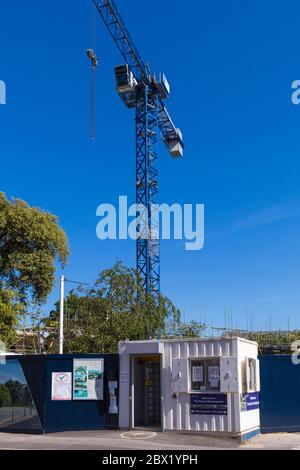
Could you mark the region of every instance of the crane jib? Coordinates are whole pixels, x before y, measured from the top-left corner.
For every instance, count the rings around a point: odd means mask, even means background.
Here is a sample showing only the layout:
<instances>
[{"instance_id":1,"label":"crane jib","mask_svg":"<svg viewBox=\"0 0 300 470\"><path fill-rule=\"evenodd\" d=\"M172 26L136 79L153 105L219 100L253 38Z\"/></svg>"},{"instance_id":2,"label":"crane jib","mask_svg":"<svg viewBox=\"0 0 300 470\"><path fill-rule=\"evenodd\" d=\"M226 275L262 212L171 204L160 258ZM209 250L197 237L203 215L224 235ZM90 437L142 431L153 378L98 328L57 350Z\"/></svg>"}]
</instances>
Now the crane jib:
<instances>
[{"instance_id":1,"label":"crane jib","mask_svg":"<svg viewBox=\"0 0 300 470\"><path fill-rule=\"evenodd\" d=\"M105 24L117 45L118 48L125 61L130 67L137 81L144 80L148 81L151 75L151 71L144 61L141 58L128 30L127 29L122 18L118 12L116 5L112 0L93 0L93 1Z\"/></svg>"}]
</instances>

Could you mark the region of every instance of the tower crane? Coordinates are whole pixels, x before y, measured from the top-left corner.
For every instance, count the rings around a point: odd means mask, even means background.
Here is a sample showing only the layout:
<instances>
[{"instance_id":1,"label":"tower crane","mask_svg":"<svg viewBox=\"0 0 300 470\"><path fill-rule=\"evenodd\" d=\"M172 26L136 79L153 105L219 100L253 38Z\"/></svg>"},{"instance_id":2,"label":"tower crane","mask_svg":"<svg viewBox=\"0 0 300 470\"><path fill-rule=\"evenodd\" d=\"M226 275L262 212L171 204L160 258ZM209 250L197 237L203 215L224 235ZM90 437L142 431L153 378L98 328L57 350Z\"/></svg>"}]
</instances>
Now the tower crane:
<instances>
[{"instance_id":1,"label":"tower crane","mask_svg":"<svg viewBox=\"0 0 300 470\"><path fill-rule=\"evenodd\" d=\"M158 169L157 165L158 157L157 148L159 133L173 158L179 158L183 156L183 138L180 129L176 128L167 110L164 102L169 97L170 87L165 75L161 73L158 77L151 71L149 65L142 59L122 18L119 13L113 0L92 0L117 47L124 61L124 65L120 65L115 68L116 87L123 102L128 109L135 108L136 118L136 199L137 207L143 207L147 209L138 213L139 223L137 229L137 269L147 294L154 296L160 294L160 254L158 208L157 204L158 186Z\"/></svg>"}]
</instances>

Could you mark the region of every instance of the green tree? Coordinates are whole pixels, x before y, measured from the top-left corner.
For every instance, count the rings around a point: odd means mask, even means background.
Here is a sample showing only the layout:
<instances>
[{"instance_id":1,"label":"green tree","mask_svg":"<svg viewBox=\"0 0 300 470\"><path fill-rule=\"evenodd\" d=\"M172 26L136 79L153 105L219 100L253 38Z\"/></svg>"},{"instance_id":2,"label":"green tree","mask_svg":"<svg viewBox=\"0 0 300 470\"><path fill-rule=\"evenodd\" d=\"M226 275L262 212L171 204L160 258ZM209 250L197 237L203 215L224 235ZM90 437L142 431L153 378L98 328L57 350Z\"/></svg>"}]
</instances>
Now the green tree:
<instances>
[{"instance_id":1,"label":"green tree","mask_svg":"<svg viewBox=\"0 0 300 470\"><path fill-rule=\"evenodd\" d=\"M296 330L291 332L281 331L259 332L252 332L244 335L250 340L257 342L261 351L265 353L276 354L287 354L295 352L292 344L300 340L300 331ZM296 345L297 349L299 347Z\"/></svg>"},{"instance_id":2,"label":"green tree","mask_svg":"<svg viewBox=\"0 0 300 470\"><path fill-rule=\"evenodd\" d=\"M19 296L22 302L26 304L31 301L39 303L44 302L53 288L55 276L55 261L65 265L69 252L67 238L64 232L58 223L57 217L40 209L31 207L24 201L17 199L8 200L4 193L0 193L0 287L14 290Z\"/></svg>"},{"instance_id":3,"label":"green tree","mask_svg":"<svg viewBox=\"0 0 300 470\"><path fill-rule=\"evenodd\" d=\"M161 295L157 300L147 296L144 291L134 269L127 268L119 261L113 268L103 271L99 276L93 287L87 290L80 288L67 296L65 303L65 352L71 352L92 353L96 351L107 353L116 352L119 340L143 340L165 336L170 324L175 325L180 324L180 312L169 299ZM54 333L56 337L59 304L51 314L45 325L54 327Z\"/></svg>"},{"instance_id":4,"label":"green tree","mask_svg":"<svg viewBox=\"0 0 300 470\"><path fill-rule=\"evenodd\" d=\"M6 388L10 391L9 392L11 397L11 403L14 405L19 406L23 404L24 386L22 383L17 380L10 380L5 383Z\"/></svg>"},{"instance_id":5,"label":"green tree","mask_svg":"<svg viewBox=\"0 0 300 470\"><path fill-rule=\"evenodd\" d=\"M192 337L199 336L203 330L203 326L196 322L182 323L180 312L169 299L162 295L156 300L147 296L134 269L127 268L119 261L112 269L105 270L100 274L93 287L87 290L82 288L70 292L65 301L65 352L71 352L92 353L98 351L109 353L116 352L119 340L143 340L160 337ZM55 340L57 345L57 334L59 311L59 306L57 302L55 310L51 312L50 316L46 321L46 327L52 329L53 333L48 339L48 344L54 345Z\"/></svg>"},{"instance_id":6,"label":"green tree","mask_svg":"<svg viewBox=\"0 0 300 470\"><path fill-rule=\"evenodd\" d=\"M22 312L22 307L16 299L15 293L9 290L0 289L0 341L4 343L8 347L13 344L16 338L16 332L15 332L17 325L19 316Z\"/></svg>"},{"instance_id":7,"label":"green tree","mask_svg":"<svg viewBox=\"0 0 300 470\"><path fill-rule=\"evenodd\" d=\"M193 338L202 337L206 327L205 325L193 320L189 322L183 322L179 321L172 324L167 329L166 335L170 338Z\"/></svg>"},{"instance_id":8,"label":"green tree","mask_svg":"<svg viewBox=\"0 0 300 470\"><path fill-rule=\"evenodd\" d=\"M9 406L11 403L11 396L9 390L6 386L5 384L0 384L0 408L2 407Z\"/></svg>"}]
</instances>

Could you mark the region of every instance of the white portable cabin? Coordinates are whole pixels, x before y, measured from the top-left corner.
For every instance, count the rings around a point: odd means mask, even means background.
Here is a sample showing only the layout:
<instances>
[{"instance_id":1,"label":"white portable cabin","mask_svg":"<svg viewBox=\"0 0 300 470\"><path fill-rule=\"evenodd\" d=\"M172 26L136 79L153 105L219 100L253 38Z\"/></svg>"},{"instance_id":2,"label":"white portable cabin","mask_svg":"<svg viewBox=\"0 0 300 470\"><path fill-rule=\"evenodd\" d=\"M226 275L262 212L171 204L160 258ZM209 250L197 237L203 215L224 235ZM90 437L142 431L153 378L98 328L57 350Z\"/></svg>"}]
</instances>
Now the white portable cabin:
<instances>
[{"instance_id":1,"label":"white portable cabin","mask_svg":"<svg viewBox=\"0 0 300 470\"><path fill-rule=\"evenodd\" d=\"M145 428L165 431L175 431L208 433L235 436L244 440L258 434L260 430L259 395L260 386L259 379L258 345L245 339L236 337L230 338L161 340L140 342L123 342L119 344L120 364L120 392L119 427L127 429Z\"/></svg>"}]
</instances>

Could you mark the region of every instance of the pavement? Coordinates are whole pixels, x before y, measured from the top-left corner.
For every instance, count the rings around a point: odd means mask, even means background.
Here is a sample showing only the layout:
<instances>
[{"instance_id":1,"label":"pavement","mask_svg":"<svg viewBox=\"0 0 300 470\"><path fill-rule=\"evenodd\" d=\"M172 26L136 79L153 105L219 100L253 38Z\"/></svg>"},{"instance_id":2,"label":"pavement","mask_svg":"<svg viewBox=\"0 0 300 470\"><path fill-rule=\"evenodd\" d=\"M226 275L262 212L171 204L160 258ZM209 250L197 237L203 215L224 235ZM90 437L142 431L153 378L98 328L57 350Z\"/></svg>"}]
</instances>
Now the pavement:
<instances>
[{"instance_id":1,"label":"pavement","mask_svg":"<svg viewBox=\"0 0 300 470\"><path fill-rule=\"evenodd\" d=\"M69 432L46 435L37 435L0 433L0 450L107 450L111 451L118 450L154 450L162 451L175 450L188 451L199 450L300 450L300 433L288 434L283 433L262 435L256 437L246 443L240 444L234 439L217 438L208 436L178 433L160 433L145 431L133 431L129 432L113 431L90 431L88 432Z\"/></svg>"}]
</instances>

